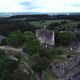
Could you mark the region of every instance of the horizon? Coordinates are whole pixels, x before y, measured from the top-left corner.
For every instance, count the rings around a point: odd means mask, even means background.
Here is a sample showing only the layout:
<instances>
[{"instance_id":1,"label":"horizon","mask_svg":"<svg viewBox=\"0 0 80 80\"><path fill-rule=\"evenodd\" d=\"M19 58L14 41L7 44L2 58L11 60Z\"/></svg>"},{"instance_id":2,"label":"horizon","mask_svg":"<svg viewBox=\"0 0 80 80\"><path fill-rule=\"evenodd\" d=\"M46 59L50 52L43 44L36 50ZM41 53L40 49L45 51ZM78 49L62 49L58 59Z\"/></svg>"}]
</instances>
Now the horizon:
<instances>
[{"instance_id":1,"label":"horizon","mask_svg":"<svg viewBox=\"0 0 80 80\"><path fill-rule=\"evenodd\" d=\"M0 18L3 17L7 17L19 15L72 15L70 14L75 15L80 15L80 12L61 12L63 13L59 12L58 13L56 12L43 12L45 13L41 12L0 12Z\"/></svg>"}]
</instances>

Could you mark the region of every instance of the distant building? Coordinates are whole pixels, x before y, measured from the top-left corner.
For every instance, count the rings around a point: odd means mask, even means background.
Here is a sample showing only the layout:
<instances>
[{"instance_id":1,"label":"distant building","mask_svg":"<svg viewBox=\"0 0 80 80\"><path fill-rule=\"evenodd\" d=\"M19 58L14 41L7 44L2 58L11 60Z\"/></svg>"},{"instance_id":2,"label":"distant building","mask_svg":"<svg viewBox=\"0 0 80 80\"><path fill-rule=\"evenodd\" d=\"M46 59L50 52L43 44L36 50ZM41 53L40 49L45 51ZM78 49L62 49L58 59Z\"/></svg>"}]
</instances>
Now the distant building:
<instances>
[{"instance_id":1,"label":"distant building","mask_svg":"<svg viewBox=\"0 0 80 80\"><path fill-rule=\"evenodd\" d=\"M54 31L52 30L46 30L45 28L43 29L36 30L36 35L41 44L42 44L46 47L52 47L55 43L54 35Z\"/></svg>"}]
</instances>

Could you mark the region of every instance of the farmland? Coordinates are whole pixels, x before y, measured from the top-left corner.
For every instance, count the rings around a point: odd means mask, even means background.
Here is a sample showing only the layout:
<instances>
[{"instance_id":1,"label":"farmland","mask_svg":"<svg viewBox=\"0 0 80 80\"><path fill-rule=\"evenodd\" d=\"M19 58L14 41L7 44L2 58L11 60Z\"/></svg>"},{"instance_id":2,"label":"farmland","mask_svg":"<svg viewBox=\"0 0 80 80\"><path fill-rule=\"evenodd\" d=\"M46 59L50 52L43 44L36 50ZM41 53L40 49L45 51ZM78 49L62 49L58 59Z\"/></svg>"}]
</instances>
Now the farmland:
<instances>
[{"instance_id":1,"label":"farmland","mask_svg":"<svg viewBox=\"0 0 80 80\"><path fill-rule=\"evenodd\" d=\"M65 26L72 27L76 27L79 23L80 25L80 21L75 21L63 19L59 19L61 20L46 20L34 21L30 21L29 23L34 26L37 27L38 27L42 28L44 25L45 24L47 26L52 23L59 23L59 26L64 27L64 26L67 27ZM64 24L60 24L64 21L66 21L66 23Z\"/></svg>"}]
</instances>

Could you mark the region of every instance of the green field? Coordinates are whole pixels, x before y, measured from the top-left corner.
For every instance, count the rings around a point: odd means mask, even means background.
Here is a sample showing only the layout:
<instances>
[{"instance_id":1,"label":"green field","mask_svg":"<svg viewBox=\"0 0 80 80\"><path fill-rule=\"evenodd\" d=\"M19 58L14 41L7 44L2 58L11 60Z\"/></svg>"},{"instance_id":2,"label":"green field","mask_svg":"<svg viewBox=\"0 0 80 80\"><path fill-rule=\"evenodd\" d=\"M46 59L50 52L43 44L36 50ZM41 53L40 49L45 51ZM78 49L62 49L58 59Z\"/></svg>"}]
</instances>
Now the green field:
<instances>
[{"instance_id":1,"label":"green field","mask_svg":"<svg viewBox=\"0 0 80 80\"><path fill-rule=\"evenodd\" d=\"M62 21L66 21L68 23L59 25L63 27L65 27L63 26L67 27L65 26L74 27L78 24L80 24L80 21L75 21L69 20L61 19L59 20L46 20L34 21L30 21L29 23L34 26L37 27L38 27L42 28L44 25L45 23L46 27L49 25L49 24L57 22L60 24Z\"/></svg>"}]
</instances>

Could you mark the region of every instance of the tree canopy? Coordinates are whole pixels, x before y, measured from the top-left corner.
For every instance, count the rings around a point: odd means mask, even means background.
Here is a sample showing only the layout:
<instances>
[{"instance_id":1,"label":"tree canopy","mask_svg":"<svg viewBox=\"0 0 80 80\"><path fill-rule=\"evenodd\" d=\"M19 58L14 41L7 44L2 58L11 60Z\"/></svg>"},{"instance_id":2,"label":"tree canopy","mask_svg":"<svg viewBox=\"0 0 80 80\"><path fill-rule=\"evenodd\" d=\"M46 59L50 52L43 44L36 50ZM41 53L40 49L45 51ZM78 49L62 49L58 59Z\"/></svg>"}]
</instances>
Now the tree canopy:
<instances>
[{"instance_id":1,"label":"tree canopy","mask_svg":"<svg viewBox=\"0 0 80 80\"><path fill-rule=\"evenodd\" d=\"M75 35L74 37L73 33L65 31L61 32L57 32L55 36L55 41L57 45L68 46L70 46L73 41L75 40Z\"/></svg>"},{"instance_id":2,"label":"tree canopy","mask_svg":"<svg viewBox=\"0 0 80 80\"><path fill-rule=\"evenodd\" d=\"M24 49L24 51L28 53L29 55L33 55L40 52L41 46L38 40L34 34L35 33L29 32L25 32L24 34L25 38L26 46Z\"/></svg>"},{"instance_id":3,"label":"tree canopy","mask_svg":"<svg viewBox=\"0 0 80 80\"><path fill-rule=\"evenodd\" d=\"M10 45L16 47L23 43L24 42L24 38L23 33L19 30L14 32L13 32L7 36L5 40L4 39L4 43L7 43L5 44Z\"/></svg>"}]
</instances>

